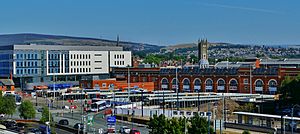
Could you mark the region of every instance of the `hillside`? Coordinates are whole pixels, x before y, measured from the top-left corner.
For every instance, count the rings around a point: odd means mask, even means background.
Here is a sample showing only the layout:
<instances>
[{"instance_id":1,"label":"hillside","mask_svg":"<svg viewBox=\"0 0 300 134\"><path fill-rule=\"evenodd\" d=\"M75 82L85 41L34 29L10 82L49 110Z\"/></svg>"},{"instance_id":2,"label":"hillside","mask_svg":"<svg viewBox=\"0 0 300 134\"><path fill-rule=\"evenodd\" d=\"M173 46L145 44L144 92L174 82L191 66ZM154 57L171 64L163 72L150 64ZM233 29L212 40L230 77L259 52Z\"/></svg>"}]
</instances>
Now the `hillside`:
<instances>
[{"instance_id":1,"label":"hillside","mask_svg":"<svg viewBox=\"0 0 300 134\"><path fill-rule=\"evenodd\" d=\"M57 35L51 35L39 34L27 33L23 33L21 34L8 34L0 35L0 46L16 44L27 44L32 43L36 44L57 45L96 45L103 46L112 45L116 46L118 41L103 39L90 38L80 37L65 36ZM144 51L145 53L152 52L156 52L160 50L163 46L159 46L155 45L140 43L123 41L119 41L119 45L124 47L124 50L129 50L134 52L139 51Z\"/></svg>"}]
</instances>

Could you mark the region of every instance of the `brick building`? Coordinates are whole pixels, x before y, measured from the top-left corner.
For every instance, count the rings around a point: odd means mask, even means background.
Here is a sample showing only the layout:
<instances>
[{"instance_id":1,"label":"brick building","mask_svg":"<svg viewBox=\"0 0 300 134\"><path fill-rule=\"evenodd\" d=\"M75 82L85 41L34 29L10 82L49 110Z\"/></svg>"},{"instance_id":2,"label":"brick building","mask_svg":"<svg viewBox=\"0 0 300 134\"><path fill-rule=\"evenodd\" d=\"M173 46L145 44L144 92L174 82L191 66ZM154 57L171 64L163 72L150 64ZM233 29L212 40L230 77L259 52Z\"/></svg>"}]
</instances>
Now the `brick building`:
<instances>
[{"instance_id":1,"label":"brick building","mask_svg":"<svg viewBox=\"0 0 300 134\"><path fill-rule=\"evenodd\" d=\"M130 82L154 82L154 90L176 90L176 86L180 92L206 92L247 93L251 93L250 88L252 88L252 93L259 93L272 94L276 93L278 89L285 77L289 76L293 77L297 76L300 72L300 68L262 68L264 67L256 68L252 68L244 66L239 67L219 68L210 67L210 68L189 67L177 68L173 67L169 68L128 68L114 68L112 75L118 80L127 80L128 72L130 72Z\"/></svg>"}]
</instances>

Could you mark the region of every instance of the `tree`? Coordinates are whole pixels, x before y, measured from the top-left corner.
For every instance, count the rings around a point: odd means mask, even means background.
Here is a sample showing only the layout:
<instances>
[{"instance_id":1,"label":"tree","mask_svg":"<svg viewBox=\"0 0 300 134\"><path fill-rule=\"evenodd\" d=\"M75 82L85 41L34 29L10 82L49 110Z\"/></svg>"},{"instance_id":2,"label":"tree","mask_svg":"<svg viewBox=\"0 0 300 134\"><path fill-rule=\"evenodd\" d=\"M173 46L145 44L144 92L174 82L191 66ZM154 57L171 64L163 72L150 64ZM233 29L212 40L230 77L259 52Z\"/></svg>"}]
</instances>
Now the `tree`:
<instances>
[{"instance_id":1,"label":"tree","mask_svg":"<svg viewBox=\"0 0 300 134\"><path fill-rule=\"evenodd\" d=\"M178 120L178 119L173 117L173 118L169 120L170 125L169 126L168 130L168 134L183 134L184 132L184 125L181 125L182 121L180 120L181 118Z\"/></svg>"},{"instance_id":2,"label":"tree","mask_svg":"<svg viewBox=\"0 0 300 134\"><path fill-rule=\"evenodd\" d=\"M150 118L150 121L148 125L148 128L152 130L148 133L152 134L156 134L158 133L162 134L166 134L168 133L167 129L169 126L167 118L162 114L160 116L154 115L153 118Z\"/></svg>"},{"instance_id":3,"label":"tree","mask_svg":"<svg viewBox=\"0 0 300 134\"><path fill-rule=\"evenodd\" d=\"M15 113L16 107L15 98L12 96L4 96L3 98L1 94L0 99L0 113L3 114L11 115Z\"/></svg>"},{"instance_id":4,"label":"tree","mask_svg":"<svg viewBox=\"0 0 300 134\"><path fill-rule=\"evenodd\" d=\"M49 111L48 107L43 107L42 116L40 120L41 122L45 123L49 121ZM51 113L50 112L50 117L51 123L53 121Z\"/></svg>"},{"instance_id":5,"label":"tree","mask_svg":"<svg viewBox=\"0 0 300 134\"><path fill-rule=\"evenodd\" d=\"M250 103L247 103L239 107L239 111L246 112L251 112L255 109L254 104Z\"/></svg>"},{"instance_id":6,"label":"tree","mask_svg":"<svg viewBox=\"0 0 300 134\"><path fill-rule=\"evenodd\" d=\"M24 101L20 106L19 109L18 109L20 113L20 117L26 119L30 119L35 118L35 116L36 112L34 107L32 103L28 100Z\"/></svg>"},{"instance_id":7,"label":"tree","mask_svg":"<svg viewBox=\"0 0 300 134\"><path fill-rule=\"evenodd\" d=\"M188 128L188 133L193 134L201 134L208 133L208 122L205 118L201 117L197 114L195 115L191 118L190 117L190 121L191 125ZM213 128L211 127L209 127L211 133L213 132Z\"/></svg>"},{"instance_id":8,"label":"tree","mask_svg":"<svg viewBox=\"0 0 300 134\"><path fill-rule=\"evenodd\" d=\"M248 130L244 130L242 134L251 134Z\"/></svg>"},{"instance_id":9,"label":"tree","mask_svg":"<svg viewBox=\"0 0 300 134\"><path fill-rule=\"evenodd\" d=\"M281 93L280 100L282 104L283 105L287 105L300 104L300 96L299 98L300 90L300 75L298 75L298 76L294 78L286 77L286 78L282 83L281 88L280 86L279 90L280 95Z\"/></svg>"}]
</instances>

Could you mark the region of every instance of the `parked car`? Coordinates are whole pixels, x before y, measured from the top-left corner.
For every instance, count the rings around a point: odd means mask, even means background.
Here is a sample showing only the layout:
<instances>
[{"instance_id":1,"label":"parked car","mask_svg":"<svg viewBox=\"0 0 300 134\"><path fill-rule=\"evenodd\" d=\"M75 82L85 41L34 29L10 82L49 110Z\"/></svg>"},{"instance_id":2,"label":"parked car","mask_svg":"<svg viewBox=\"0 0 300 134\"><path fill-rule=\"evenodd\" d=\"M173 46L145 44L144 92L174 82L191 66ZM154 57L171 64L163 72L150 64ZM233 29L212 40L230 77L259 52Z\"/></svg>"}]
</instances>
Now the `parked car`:
<instances>
[{"instance_id":1,"label":"parked car","mask_svg":"<svg viewBox=\"0 0 300 134\"><path fill-rule=\"evenodd\" d=\"M38 134L42 134L42 131L40 129L36 128L31 128L30 131L31 133Z\"/></svg>"},{"instance_id":2,"label":"parked car","mask_svg":"<svg viewBox=\"0 0 300 134\"><path fill-rule=\"evenodd\" d=\"M4 121L3 123L4 127L5 125L7 129L17 129L17 127L18 127L16 122L12 120L10 121Z\"/></svg>"},{"instance_id":3,"label":"parked car","mask_svg":"<svg viewBox=\"0 0 300 134\"><path fill-rule=\"evenodd\" d=\"M128 134L141 134L139 130L133 129L129 131L131 132Z\"/></svg>"},{"instance_id":4,"label":"parked car","mask_svg":"<svg viewBox=\"0 0 300 134\"><path fill-rule=\"evenodd\" d=\"M51 128L50 130L49 126L44 125L40 125L39 128L39 129L42 133L43 134L47 134L51 133ZM47 131L48 131L48 132L47 133Z\"/></svg>"},{"instance_id":5,"label":"parked car","mask_svg":"<svg viewBox=\"0 0 300 134\"><path fill-rule=\"evenodd\" d=\"M78 129L79 129L83 130L84 126L84 124L82 123L76 123L73 127L73 128Z\"/></svg>"},{"instance_id":6,"label":"parked car","mask_svg":"<svg viewBox=\"0 0 300 134\"><path fill-rule=\"evenodd\" d=\"M126 126L122 126L122 128L121 126L119 132L122 134L129 134L130 132L130 128Z\"/></svg>"},{"instance_id":7,"label":"parked car","mask_svg":"<svg viewBox=\"0 0 300 134\"><path fill-rule=\"evenodd\" d=\"M59 121L58 124L63 125L69 125L69 121L67 119L63 119Z\"/></svg>"},{"instance_id":8,"label":"parked car","mask_svg":"<svg viewBox=\"0 0 300 134\"><path fill-rule=\"evenodd\" d=\"M43 108L38 108L37 111L39 112L43 112Z\"/></svg>"}]
</instances>

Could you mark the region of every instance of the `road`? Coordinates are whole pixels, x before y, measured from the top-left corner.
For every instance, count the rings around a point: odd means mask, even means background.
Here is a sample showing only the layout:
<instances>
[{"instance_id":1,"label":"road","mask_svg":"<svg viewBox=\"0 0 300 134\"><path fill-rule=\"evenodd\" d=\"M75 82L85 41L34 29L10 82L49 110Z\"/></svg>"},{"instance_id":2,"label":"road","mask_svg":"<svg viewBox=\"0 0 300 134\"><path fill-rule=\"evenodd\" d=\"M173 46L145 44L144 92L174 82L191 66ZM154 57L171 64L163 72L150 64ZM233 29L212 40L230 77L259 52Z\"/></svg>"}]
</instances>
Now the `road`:
<instances>
[{"instance_id":1,"label":"road","mask_svg":"<svg viewBox=\"0 0 300 134\"><path fill-rule=\"evenodd\" d=\"M93 130L97 132L98 132L99 129L103 129L105 131L107 130L107 126L105 118L103 118L102 114L90 114L94 116L94 123L89 130L91 131ZM69 125L72 126L76 124L81 122L81 115L78 113L73 113L73 117L71 113L67 113L66 115L65 113L63 117L58 116L54 116L54 120L58 121L62 119L66 119L69 120ZM138 130L143 134L147 134L149 133L149 129L144 126L143 126L136 124L131 125L133 124L129 122L127 122L117 121L116 126L116 127L118 131L121 126L127 126L131 128L133 128L132 127Z\"/></svg>"}]
</instances>

